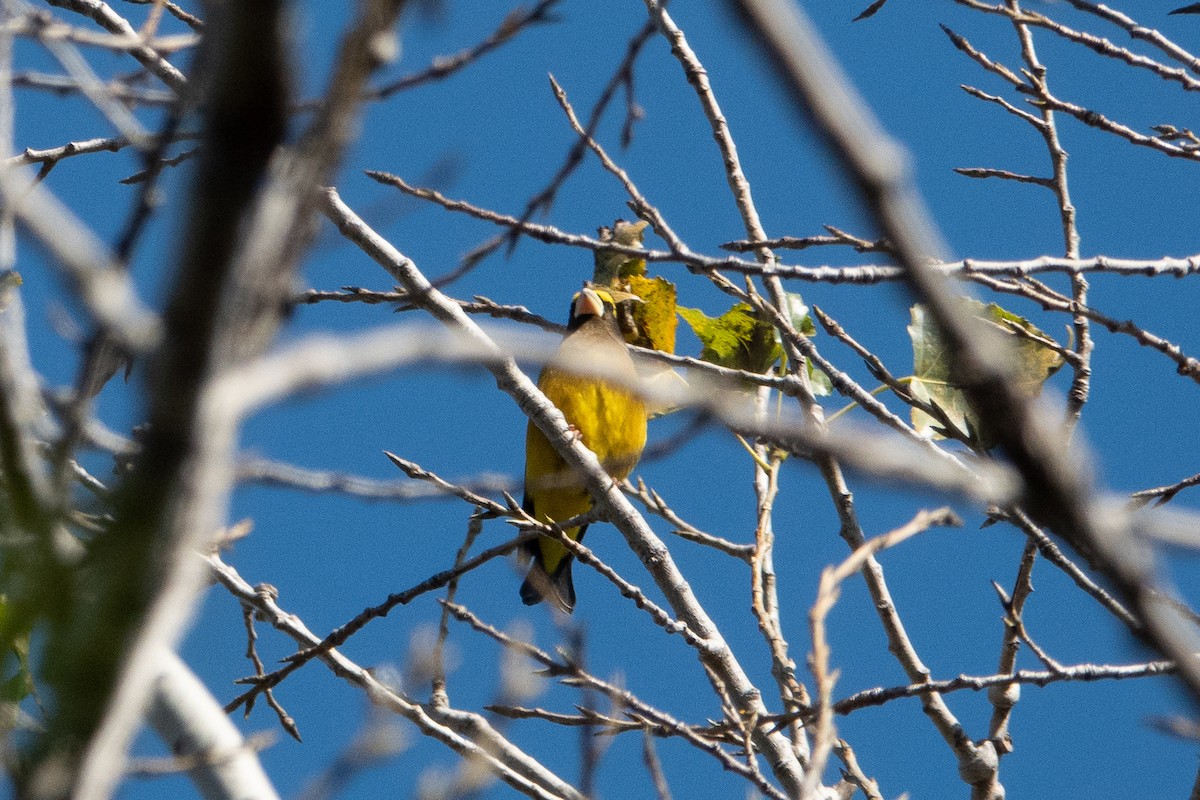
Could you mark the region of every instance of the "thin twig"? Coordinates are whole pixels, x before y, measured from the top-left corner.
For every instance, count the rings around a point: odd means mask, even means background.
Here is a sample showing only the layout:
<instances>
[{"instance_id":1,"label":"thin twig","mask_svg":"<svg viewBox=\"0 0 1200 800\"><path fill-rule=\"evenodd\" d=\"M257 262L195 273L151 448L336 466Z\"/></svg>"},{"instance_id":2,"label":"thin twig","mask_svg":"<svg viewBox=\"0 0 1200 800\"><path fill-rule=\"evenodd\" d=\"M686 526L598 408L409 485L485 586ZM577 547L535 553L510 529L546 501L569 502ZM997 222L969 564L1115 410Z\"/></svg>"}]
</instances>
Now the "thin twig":
<instances>
[{"instance_id":1,"label":"thin twig","mask_svg":"<svg viewBox=\"0 0 1200 800\"><path fill-rule=\"evenodd\" d=\"M882 705L898 699L923 696L931 693L946 694L964 690L978 691L1012 684L1031 685L1042 687L1061 682L1086 682L1136 679L1177 674L1178 667L1171 661L1153 661L1139 664L1122 665L1083 664L1065 667L1058 671L1019 670L1012 673L977 676L962 675L947 680L920 682L905 686L871 689L858 692L834 703L834 712L843 715L865 708Z\"/></svg>"},{"instance_id":2,"label":"thin twig","mask_svg":"<svg viewBox=\"0 0 1200 800\"><path fill-rule=\"evenodd\" d=\"M127 21L101 0L46 0L52 5L70 10L90 18L111 33L141 40L137 32ZM129 49L130 54L171 89L179 92L187 82L183 74L149 46Z\"/></svg>"},{"instance_id":3,"label":"thin twig","mask_svg":"<svg viewBox=\"0 0 1200 800\"><path fill-rule=\"evenodd\" d=\"M336 676L363 690L372 703L408 719L424 734L445 744L466 760L476 760L519 792L543 800L562 798L585 800L576 790L503 737L480 715L451 710L442 711L413 701L397 689L382 682L371 673L334 649L319 657ZM314 648L322 641L310 631L299 617L282 609L271 595L258 592L233 569L214 554L205 558L213 575L238 600L253 607L269 624L294 640L302 647Z\"/></svg>"},{"instance_id":4,"label":"thin twig","mask_svg":"<svg viewBox=\"0 0 1200 800\"><path fill-rule=\"evenodd\" d=\"M1170 502L1181 490L1195 486L1200 485L1200 473L1178 481L1173 484L1138 491L1131 494L1131 498L1139 505L1154 500L1158 506Z\"/></svg>"},{"instance_id":5,"label":"thin twig","mask_svg":"<svg viewBox=\"0 0 1200 800\"><path fill-rule=\"evenodd\" d=\"M647 704L628 691L589 674L572 661L556 659L530 643L516 639L489 625L464 607L452 604L447 604L456 618L509 649L515 650L543 666L550 677L558 677L570 685L587 686L619 700L621 707L627 709L626 713L635 715L663 728L668 735L678 736L717 759L725 768L752 781L759 790L774 800L783 800L786 796L766 780L754 769L729 755L713 740L698 733L694 728Z\"/></svg>"},{"instance_id":6,"label":"thin twig","mask_svg":"<svg viewBox=\"0 0 1200 800\"><path fill-rule=\"evenodd\" d=\"M960 526L963 522L948 507L933 511L921 511L907 524L888 533L875 537L856 546L854 552L836 567L827 567L821 574L817 597L809 613L809 618L813 641L810 663L817 689L816 703L812 713L815 730L810 774L822 774L825 763L836 742L836 735L833 723L834 706L832 700L833 687L837 676L830 666L830 648L826 635L825 620L839 597L841 583L854 574L875 563L875 555L933 527L944 526ZM814 797L815 786L811 777L807 796Z\"/></svg>"},{"instance_id":7,"label":"thin twig","mask_svg":"<svg viewBox=\"0 0 1200 800\"><path fill-rule=\"evenodd\" d=\"M453 55L436 58L429 67L388 82L364 93L364 101L374 101L386 99L397 93L428 83L447 78L456 73L512 40L525 29L534 25L547 23L553 20L552 9L561 0L541 0L529 8L519 7L510 12L491 34L473 46Z\"/></svg>"}]
</instances>

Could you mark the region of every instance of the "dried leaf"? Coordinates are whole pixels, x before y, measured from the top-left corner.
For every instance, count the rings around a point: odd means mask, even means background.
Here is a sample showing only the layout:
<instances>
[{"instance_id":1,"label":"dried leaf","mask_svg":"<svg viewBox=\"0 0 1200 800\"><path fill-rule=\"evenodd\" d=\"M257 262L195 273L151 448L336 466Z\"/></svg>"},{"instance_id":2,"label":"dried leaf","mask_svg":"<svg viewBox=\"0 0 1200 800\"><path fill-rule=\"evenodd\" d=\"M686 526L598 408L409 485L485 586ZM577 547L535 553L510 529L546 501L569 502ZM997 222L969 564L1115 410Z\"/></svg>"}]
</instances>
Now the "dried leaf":
<instances>
[{"instance_id":1,"label":"dried leaf","mask_svg":"<svg viewBox=\"0 0 1200 800\"><path fill-rule=\"evenodd\" d=\"M618 287L618 279L631 275L645 275L646 263L643 259L617 252L597 250L594 255L595 265L593 276L593 284ZM644 232L648 225L645 221L630 222L623 220L616 220L612 228L602 227L598 230L598 238L602 241L630 247L641 247L644 239Z\"/></svg>"}]
</instances>

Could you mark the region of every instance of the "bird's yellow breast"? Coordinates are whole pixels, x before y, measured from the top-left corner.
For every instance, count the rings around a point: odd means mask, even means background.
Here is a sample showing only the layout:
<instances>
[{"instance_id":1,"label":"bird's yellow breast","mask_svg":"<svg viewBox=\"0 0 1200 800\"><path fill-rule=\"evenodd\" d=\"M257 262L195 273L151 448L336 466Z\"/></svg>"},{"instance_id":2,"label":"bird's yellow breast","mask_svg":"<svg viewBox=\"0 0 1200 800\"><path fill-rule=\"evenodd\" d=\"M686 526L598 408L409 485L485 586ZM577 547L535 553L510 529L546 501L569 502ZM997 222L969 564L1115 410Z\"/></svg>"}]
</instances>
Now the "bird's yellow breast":
<instances>
[{"instance_id":1,"label":"bird's yellow breast","mask_svg":"<svg viewBox=\"0 0 1200 800\"><path fill-rule=\"evenodd\" d=\"M539 387L562 412L569 423L578 431L584 445L594 452L607 471L618 479L623 479L631 472L645 444L647 427L645 406L637 397L622 389L601 381L547 368L539 381Z\"/></svg>"}]
</instances>

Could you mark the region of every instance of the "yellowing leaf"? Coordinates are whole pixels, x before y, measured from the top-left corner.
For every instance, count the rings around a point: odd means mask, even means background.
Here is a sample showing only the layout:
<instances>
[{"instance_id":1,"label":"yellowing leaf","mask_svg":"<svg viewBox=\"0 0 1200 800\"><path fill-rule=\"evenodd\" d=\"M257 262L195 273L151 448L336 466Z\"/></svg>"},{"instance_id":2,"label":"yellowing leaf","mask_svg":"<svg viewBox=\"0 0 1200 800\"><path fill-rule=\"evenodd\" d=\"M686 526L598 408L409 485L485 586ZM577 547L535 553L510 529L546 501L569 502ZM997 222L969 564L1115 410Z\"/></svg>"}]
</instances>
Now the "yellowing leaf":
<instances>
[{"instance_id":1,"label":"yellowing leaf","mask_svg":"<svg viewBox=\"0 0 1200 800\"><path fill-rule=\"evenodd\" d=\"M1055 341L1026 320L993 303L985 306L986 318L998 325L1007 333L1011 334L1011 340L1017 351L1017 387L1028 396L1035 396L1040 393L1043 383L1063 366L1064 360L1056 350L1037 340Z\"/></svg>"},{"instance_id":2,"label":"yellowing leaf","mask_svg":"<svg viewBox=\"0 0 1200 800\"><path fill-rule=\"evenodd\" d=\"M987 420L980 418L968 401L959 382L950 369L947 348L939 330L920 305L914 305L911 310L911 322L908 331L913 343L914 373L910 388L915 397L940 408L959 431L978 449L985 450L995 445L996 437ZM1048 343L1054 340L1025 319L1008 311L993 303L988 305L967 299L972 314L1008 336L1015 353L1017 363L1016 386L1027 396L1037 396L1045 381L1064 364L1062 356ZM943 423L915 407L912 411L912 423L919 433L945 439Z\"/></svg>"},{"instance_id":3,"label":"yellowing leaf","mask_svg":"<svg viewBox=\"0 0 1200 800\"><path fill-rule=\"evenodd\" d=\"M592 285L608 288L616 299L616 318L623 337L629 344L674 354L676 335L676 286L663 277L647 277L645 259L620 253L596 251ZM603 227L598 230L600 240L628 247L641 247L648 224L644 221L629 222L618 219L611 228ZM686 381L667 365L654 363L638 363L638 373L651 387L663 387L668 394L679 390L680 385L686 387ZM668 405L649 404L647 409L651 416L659 416L674 410Z\"/></svg>"},{"instance_id":4,"label":"yellowing leaf","mask_svg":"<svg viewBox=\"0 0 1200 800\"><path fill-rule=\"evenodd\" d=\"M676 286L662 277L649 278L634 274L624 279L626 289L640 298L643 302L622 304L622 308L628 308L632 319L632 331L626 331L623 324L622 329L627 341L632 344L674 354L678 320L676 316Z\"/></svg>"}]
</instances>

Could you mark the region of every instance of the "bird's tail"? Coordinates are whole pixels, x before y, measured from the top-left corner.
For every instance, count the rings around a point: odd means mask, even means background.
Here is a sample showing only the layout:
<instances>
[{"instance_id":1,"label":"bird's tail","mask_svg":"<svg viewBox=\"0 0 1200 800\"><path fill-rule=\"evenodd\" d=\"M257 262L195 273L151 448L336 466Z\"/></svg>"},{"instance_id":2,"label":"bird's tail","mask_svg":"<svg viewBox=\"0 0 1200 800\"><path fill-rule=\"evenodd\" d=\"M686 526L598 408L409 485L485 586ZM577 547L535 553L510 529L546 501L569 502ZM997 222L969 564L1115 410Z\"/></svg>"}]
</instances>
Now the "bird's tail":
<instances>
[{"instance_id":1,"label":"bird's tail","mask_svg":"<svg viewBox=\"0 0 1200 800\"><path fill-rule=\"evenodd\" d=\"M576 603L576 597L572 579L571 569L573 558L569 554L561 560L552 574L547 573L539 559L534 559L529 572L520 589L520 595L524 605L534 605L547 599L563 613L571 613Z\"/></svg>"}]
</instances>

